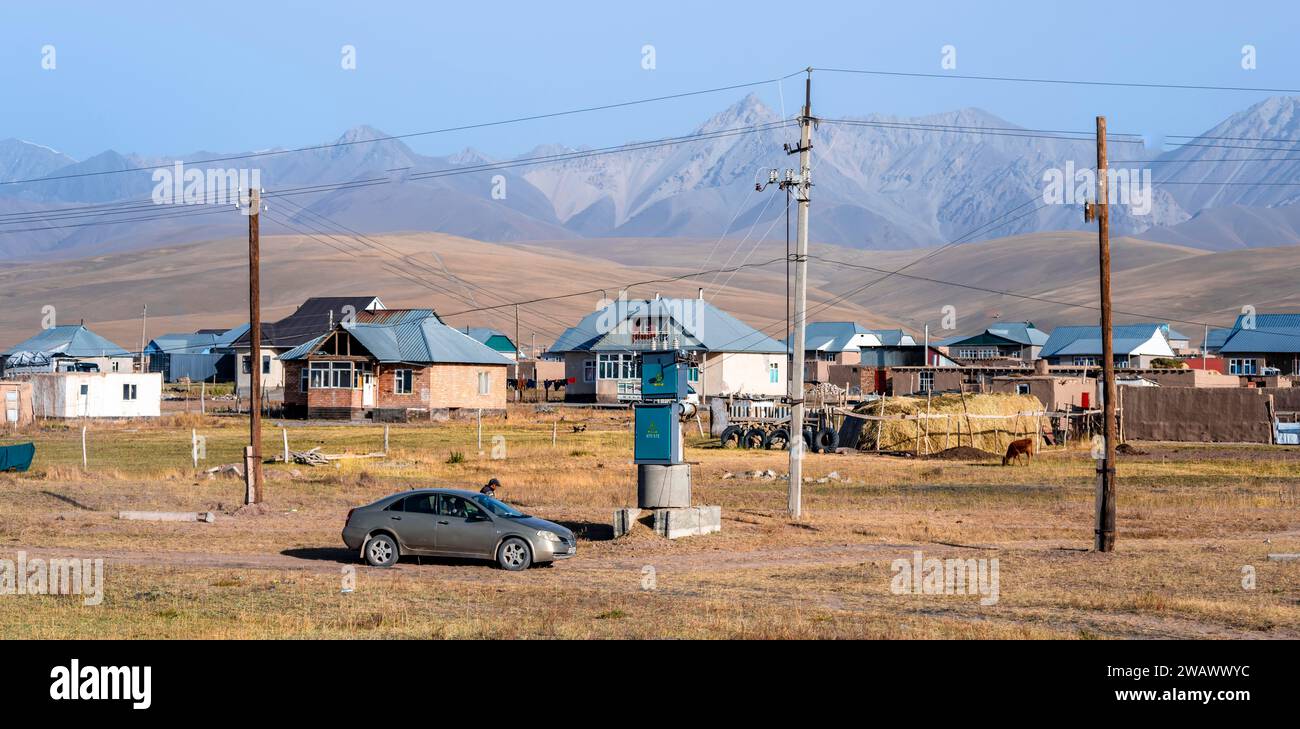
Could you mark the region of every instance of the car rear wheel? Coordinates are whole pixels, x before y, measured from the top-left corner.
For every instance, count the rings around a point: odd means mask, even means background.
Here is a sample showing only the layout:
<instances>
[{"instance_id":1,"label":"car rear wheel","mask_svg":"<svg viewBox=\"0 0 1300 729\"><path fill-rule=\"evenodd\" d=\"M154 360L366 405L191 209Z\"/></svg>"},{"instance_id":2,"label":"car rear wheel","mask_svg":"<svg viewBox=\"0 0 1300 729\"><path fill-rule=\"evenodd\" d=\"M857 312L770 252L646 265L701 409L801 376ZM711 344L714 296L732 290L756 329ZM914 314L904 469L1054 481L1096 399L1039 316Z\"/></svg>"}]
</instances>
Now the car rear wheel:
<instances>
[{"instance_id":1,"label":"car rear wheel","mask_svg":"<svg viewBox=\"0 0 1300 729\"><path fill-rule=\"evenodd\" d=\"M522 539L515 537L511 537L502 542L497 551L497 562L501 568L511 571L519 571L527 569L532 564L532 556L528 544Z\"/></svg>"},{"instance_id":2,"label":"car rear wheel","mask_svg":"<svg viewBox=\"0 0 1300 729\"><path fill-rule=\"evenodd\" d=\"M388 534L379 534L370 538L364 547L363 552L367 563L376 567L389 567L397 562L399 555L399 550L395 541Z\"/></svg>"}]
</instances>

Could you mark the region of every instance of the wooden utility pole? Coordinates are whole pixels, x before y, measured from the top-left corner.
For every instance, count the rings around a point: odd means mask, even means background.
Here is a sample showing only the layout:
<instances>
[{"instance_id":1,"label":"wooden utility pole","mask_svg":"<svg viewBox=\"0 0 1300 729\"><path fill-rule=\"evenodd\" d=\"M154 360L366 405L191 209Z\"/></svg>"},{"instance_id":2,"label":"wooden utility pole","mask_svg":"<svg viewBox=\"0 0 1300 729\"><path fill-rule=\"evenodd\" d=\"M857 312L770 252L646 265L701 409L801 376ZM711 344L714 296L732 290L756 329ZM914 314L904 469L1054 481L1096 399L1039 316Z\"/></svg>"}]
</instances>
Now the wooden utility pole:
<instances>
[{"instance_id":1,"label":"wooden utility pole","mask_svg":"<svg viewBox=\"0 0 1300 729\"><path fill-rule=\"evenodd\" d=\"M1099 552L1109 552L1114 550L1116 525L1116 498L1115 467L1117 426L1116 413L1116 390L1113 348L1113 328L1111 304L1108 197L1109 189L1105 116L1097 116L1096 121L1096 200L1085 206L1085 221L1097 220L1099 235L1099 264L1102 352L1103 400L1103 456L1098 464L1097 471L1095 533L1095 549Z\"/></svg>"},{"instance_id":2,"label":"wooden utility pole","mask_svg":"<svg viewBox=\"0 0 1300 729\"><path fill-rule=\"evenodd\" d=\"M788 509L792 518L799 519L801 515L802 462L804 449L803 430L804 410L804 357L806 337L808 234L811 180L810 173L810 156L813 119L811 112L811 67L805 79L805 101L800 118L801 135L798 148L787 152L799 154L799 172L794 184L797 203L797 240L795 257L794 326L789 399L791 403L788 492Z\"/></svg>"},{"instance_id":3,"label":"wooden utility pole","mask_svg":"<svg viewBox=\"0 0 1300 729\"><path fill-rule=\"evenodd\" d=\"M262 397L261 384L260 275L259 225L260 191L256 189L249 189L249 300L250 322L249 334L250 346L250 444L246 450L246 487L245 504L259 503L265 500L263 489L261 437L261 403Z\"/></svg>"}]
</instances>

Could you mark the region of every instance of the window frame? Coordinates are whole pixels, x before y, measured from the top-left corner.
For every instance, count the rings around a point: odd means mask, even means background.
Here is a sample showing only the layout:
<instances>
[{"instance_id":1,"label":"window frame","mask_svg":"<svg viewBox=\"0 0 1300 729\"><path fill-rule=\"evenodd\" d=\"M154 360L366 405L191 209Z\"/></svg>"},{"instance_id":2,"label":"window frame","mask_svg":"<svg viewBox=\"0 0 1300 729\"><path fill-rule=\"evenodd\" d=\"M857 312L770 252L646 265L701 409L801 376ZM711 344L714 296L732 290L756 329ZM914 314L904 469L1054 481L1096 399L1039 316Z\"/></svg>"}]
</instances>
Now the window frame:
<instances>
[{"instance_id":1,"label":"window frame","mask_svg":"<svg viewBox=\"0 0 1300 729\"><path fill-rule=\"evenodd\" d=\"M394 395L406 395L413 394L413 388L414 382L413 369L409 368L399 368L393 370L394 382L393 389Z\"/></svg>"},{"instance_id":2,"label":"window frame","mask_svg":"<svg viewBox=\"0 0 1300 729\"><path fill-rule=\"evenodd\" d=\"M134 383L123 383L123 388L122 401L138 401L138 385Z\"/></svg>"}]
</instances>

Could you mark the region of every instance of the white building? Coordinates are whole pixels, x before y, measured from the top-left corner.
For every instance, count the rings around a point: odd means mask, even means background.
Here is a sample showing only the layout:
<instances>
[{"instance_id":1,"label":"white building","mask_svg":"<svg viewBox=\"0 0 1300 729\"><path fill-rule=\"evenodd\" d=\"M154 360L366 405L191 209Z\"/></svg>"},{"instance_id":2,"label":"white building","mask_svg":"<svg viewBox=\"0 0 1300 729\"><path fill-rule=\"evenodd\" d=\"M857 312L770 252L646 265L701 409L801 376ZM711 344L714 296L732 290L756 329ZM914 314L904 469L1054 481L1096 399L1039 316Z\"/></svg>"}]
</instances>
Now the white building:
<instances>
[{"instance_id":1,"label":"white building","mask_svg":"<svg viewBox=\"0 0 1300 729\"><path fill-rule=\"evenodd\" d=\"M162 373L101 372L59 372L31 375L26 378L32 383L32 408L36 417L61 418L114 418L159 417L161 408Z\"/></svg>"}]
</instances>

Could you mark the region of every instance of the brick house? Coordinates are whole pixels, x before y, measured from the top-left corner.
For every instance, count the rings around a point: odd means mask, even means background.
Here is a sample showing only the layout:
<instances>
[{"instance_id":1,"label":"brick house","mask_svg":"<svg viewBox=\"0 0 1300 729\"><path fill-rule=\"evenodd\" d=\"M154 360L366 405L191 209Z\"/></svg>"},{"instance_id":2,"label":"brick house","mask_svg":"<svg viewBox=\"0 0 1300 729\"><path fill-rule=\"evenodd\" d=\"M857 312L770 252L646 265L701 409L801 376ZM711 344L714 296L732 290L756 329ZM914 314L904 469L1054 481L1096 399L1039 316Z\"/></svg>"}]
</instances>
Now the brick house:
<instances>
[{"instance_id":1,"label":"brick house","mask_svg":"<svg viewBox=\"0 0 1300 729\"><path fill-rule=\"evenodd\" d=\"M355 322L337 325L331 330L279 356L285 367L285 412L289 416L330 419L359 419L367 417L384 421L403 421L415 418L443 419L464 411L503 412L506 406L506 376L511 360L445 323L430 309L358 311Z\"/></svg>"}]
</instances>

